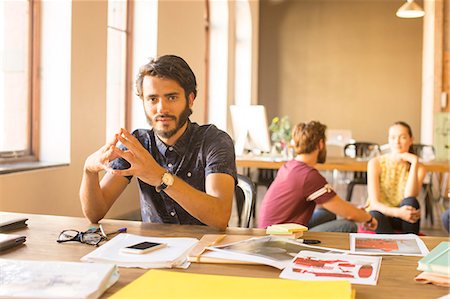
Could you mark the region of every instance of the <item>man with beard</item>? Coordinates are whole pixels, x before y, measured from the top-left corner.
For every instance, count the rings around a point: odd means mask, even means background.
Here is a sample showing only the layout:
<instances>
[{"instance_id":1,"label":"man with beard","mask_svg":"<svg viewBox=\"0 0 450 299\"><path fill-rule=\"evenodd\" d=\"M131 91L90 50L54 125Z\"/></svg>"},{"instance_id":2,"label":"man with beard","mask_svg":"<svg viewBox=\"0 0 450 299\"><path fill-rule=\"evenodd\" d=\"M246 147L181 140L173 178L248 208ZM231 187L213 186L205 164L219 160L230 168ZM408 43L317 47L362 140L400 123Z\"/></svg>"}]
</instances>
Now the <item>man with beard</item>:
<instances>
[{"instance_id":1,"label":"man with beard","mask_svg":"<svg viewBox=\"0 0 450 299\"><path fill-rule=\"evenodd\" d=\"M326 159L326 139L325 134L326 126L314 120L308 123L300 123L294 127L292 133L296 155L295 159L287 162L280 168L274 181L269 188L263 199L258 219L259 227L264 228L273 224L286 223L296 223L307 226L312 231L345 232L357 232L357 226L353 221L364 223L366 229L375 230L378 222L368 213L362 209L358 209L338 196L324 178L314 166L318 163L324 163ZM345 218L337 220L335 214ZM315 210L317 204L322 206Z\"/></svg>"},{"instance_id":2,"label":"man with beard","mask_svg":"<svg viewBox=\"0 0 450 299\"><path fill-rule=\"evenodd\" d=\"M230 216L236 178L235 156L233 142L229 135L212 125L199 125L189 120L197 92L196 79L190 67L182 58L172 55L165 55L153 60L141 67L136 82L137 95L141 98L148 122L152 129L138 129L131 134L124 128L108 143L87 158L84 168L83 177L80 189L80 198L84 214L93 224L101 220L130 181L132 176L136 176L139 184L142 221L157 223L190 224L207 225L223 229L227 226ZM103 170L108 171L99 182L99 173Z\"/></svg>"}]
</instances>

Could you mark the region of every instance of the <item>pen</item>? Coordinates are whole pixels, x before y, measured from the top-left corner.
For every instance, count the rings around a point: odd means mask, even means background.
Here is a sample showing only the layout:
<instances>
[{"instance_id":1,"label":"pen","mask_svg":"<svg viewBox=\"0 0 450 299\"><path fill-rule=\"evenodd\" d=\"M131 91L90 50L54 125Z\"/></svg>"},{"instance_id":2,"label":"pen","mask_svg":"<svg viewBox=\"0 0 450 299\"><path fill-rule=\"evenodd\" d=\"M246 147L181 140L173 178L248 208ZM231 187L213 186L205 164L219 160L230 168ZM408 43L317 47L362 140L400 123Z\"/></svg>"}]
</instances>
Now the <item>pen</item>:
<instances>
[{"instance_id":1,"label":"pen","mask_svg":"<svg viewBox=\"0 0 450 299\"><path fill-rule=\"evenodd\" d=\"M322 243L321 242L320 240L312 239L297 239L298 242L309 245L318 244Z\"/></svg>"}]
</instances>

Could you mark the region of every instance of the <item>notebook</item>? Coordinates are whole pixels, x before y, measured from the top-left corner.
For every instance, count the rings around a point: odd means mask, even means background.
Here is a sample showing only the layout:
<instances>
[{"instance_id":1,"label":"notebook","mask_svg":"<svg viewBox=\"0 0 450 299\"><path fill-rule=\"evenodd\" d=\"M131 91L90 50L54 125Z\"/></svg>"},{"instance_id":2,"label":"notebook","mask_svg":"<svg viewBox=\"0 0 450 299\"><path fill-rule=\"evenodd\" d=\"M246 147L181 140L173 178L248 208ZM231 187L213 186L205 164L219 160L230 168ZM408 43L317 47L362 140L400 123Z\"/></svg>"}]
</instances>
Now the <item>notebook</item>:
<instances>
[{"instance_id":1,"label":"notebook","mask_svg":"<svg viewBox=\"0 0 450 299\"><path fill-rule=\"evenodd\" d=\"M109 298L116 299L123 298L129 299L138 298L179 299L202 298L215 299L234 298L232 299L277 298L289 298L304 299L308 298L335 299L347 299L354 298L354 292L349 281L298 281L286 280L275 278L260 278L218 275L198 274L159 270L152 269L147 272L114 294Z\"/></svg>"},{"instance_id":2,"label":"notebook","mask_svg":"<svg viewBox=\"0 0 450 299\"><path fill-rule=\"evenodd\" d=\"M22 228L27 227L27 223L25 222L29 219L27 218L23 218L11 217L3 215L2 215L0 219L0 232L3 232Z\"/></svg>"}]
</instances>

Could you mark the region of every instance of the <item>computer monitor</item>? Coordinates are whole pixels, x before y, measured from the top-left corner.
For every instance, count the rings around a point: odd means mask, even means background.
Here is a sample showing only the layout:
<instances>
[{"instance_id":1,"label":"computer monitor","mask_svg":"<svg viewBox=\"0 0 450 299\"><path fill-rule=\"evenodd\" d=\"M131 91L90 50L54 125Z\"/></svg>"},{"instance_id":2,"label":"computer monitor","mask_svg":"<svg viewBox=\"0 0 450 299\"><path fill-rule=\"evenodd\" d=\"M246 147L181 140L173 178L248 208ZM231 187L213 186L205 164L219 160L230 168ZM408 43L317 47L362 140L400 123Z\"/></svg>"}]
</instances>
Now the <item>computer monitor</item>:
<instances>
[{"instance_id":1,"label":"computer monitor","mask_svg":"<svg viewBox=\"0 0 450 299\"><path fill-rule=\"evenodd\" d=\"M233 133L235 144L235 149L236 155L241 155L244 153L244 149L259 153L271 151L271 145L265 107L261 105L249 105L243 106L231 105L230 108Z\"/></svg>"}]
</instances>

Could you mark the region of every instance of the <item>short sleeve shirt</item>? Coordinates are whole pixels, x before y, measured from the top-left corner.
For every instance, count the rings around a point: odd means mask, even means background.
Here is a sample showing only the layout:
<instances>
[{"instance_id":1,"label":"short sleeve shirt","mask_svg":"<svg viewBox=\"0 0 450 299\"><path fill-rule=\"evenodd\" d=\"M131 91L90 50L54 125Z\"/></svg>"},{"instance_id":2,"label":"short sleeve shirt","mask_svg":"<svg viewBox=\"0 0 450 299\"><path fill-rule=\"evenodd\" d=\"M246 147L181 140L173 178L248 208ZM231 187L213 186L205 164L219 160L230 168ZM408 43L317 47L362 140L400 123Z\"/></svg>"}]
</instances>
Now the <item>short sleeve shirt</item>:
<instances>
[{"instance_id":1,"label":"short sleeve shirt","mask_svg":"<svg viewBox=\"0 0 450 299\"><path fill-rule=\"evenodd\" d=\"M320 174L318 170L300 161L292 160L286 163L280 168L274 181L270 186L262 202L258 219L260 228L265 228L273 224L286 223L297 223L303 225L307 225L317 204L322 204L328 201L336 195L324 177Z\"/></svg>"},{"instance_id":2,"label":"short sleeve shirt","mask_svg":"<svg viewBox=\"0 0 450 299\"><path fill-rule=\"evenodd\" d=\"M153 130L139 129L132 133L152 155L158 163L167 170L198 190L205 192L205 180L208 175L214 173L222 173L231 175L236 180L236 168L233 142L229 135L213 125L200 125L188 121L188 126L186 130L173 146L167 146L155 135ZM140 190L140 199L142 220L143 222L182 224L198 224L203 225L203 223L191 215L163 191L157 193L154 187L138 179ZM130 167L129 163L121 157L111 163L112 169L126 169ZM130 181L132 177L127 177Z\"/></svg>"}]
</instances>

